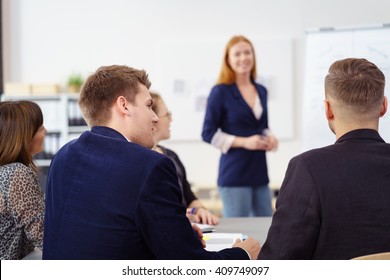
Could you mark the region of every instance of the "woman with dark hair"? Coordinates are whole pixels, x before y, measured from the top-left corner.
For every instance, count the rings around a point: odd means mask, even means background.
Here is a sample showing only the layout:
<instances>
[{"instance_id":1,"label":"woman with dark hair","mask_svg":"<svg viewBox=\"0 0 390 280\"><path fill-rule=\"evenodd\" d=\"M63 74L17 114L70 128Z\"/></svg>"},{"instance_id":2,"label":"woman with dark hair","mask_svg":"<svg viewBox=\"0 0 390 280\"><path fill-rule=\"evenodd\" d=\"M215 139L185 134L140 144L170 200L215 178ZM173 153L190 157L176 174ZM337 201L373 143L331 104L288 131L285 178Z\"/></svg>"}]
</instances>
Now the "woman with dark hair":
<instances>
[{"instance_id":1,"label":"woman with dark hair","mask_svg":"<svg viewBox=\"0 0 390 280\"><path fill-rule=\"evenodd\" d=\"M40 108L36 103L28 101L8 101L4 102L0 102L0 194L0 259L21 259L34 249L34 247L42 248L43 237L44 211L44 198L38 182L38 170L33 160L33 156L38 153L43 151L43 144L46 133L46 129L43 125L43 115Z\"/></svg>"}]
</instances>

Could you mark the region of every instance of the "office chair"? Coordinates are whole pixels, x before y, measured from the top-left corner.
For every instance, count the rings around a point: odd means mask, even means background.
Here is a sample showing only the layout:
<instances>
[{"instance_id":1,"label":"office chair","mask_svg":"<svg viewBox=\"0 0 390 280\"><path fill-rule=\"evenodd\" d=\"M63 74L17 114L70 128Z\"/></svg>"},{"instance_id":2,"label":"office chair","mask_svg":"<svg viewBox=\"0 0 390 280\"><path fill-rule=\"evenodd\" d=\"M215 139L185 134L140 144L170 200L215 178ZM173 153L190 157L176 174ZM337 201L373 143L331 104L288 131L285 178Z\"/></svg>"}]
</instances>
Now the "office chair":
<instances>
[{"instance_id":1,"label":"office chair","mask_svg":"<svg viewBox=\"0 0 390 280\"><path fill-rule=\"evenodd\" d=\"M390 260L390 252L382 252L384 253L379 253L375 254L365 255L358 257L352 258L352 260Z\"/></svg>"}]
</instances>

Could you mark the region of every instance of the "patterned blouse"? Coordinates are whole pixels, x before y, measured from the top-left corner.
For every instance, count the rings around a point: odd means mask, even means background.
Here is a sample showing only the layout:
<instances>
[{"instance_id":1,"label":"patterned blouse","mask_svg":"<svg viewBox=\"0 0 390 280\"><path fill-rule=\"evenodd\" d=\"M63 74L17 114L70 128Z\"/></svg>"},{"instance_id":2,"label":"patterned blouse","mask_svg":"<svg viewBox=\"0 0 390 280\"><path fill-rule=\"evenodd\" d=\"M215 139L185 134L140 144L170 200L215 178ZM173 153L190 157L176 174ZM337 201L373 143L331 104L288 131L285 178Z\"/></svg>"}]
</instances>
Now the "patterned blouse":
<instances>
[{"instance_id":1,"label":"patterned blouse","mask_svg":"<svg viewBox=\"0 0 390 280\"><path fill-rule=\"evenodd\" d=\"M13 163L0 166L0 260L21 259L24 257L36 247L42 248L43 238L44 212L44 200L43 193L39 187L37 174L31 168L19 163Z\"/></svg>"}]
</instances>

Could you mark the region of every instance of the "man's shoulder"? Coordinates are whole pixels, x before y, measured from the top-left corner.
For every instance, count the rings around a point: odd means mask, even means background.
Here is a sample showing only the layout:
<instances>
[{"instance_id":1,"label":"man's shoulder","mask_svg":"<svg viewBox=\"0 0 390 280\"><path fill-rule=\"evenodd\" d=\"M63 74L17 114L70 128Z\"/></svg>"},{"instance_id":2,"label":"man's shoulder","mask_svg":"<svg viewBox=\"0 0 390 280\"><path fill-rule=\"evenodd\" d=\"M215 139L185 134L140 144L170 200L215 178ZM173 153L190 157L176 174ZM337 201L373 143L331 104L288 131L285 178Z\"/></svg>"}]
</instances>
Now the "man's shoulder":
<instances>
[{"instance_id":1,"label":"man's shoulder","mask_svg":"<svg viewBox=\"0 0 390 280\"><path fill-rule=\"evenodd\" d=\"M116 159L117 160L128 160L129 162L133 160L145 162L154 162L165 158L165 156L150 149L142 146L136 143L121 139L108 137L104 135L100 135L90 131L86 131L81 134L79 138L73 140L64 145L56 154L55 159L66 157L95 156L101 158L105 158L108 160Z\"/></svg>"},{"instance_id":2,"label":"man's shoulder","mask_svg":"<svg viewBox=\"0 0 390 280\"><path fill-rule=\"evenodd\" d=\"M321 156L334 150L335 148L333 143L332 145L330 145L318 148L311 149L303 152L295 157L296 158L308 159L309 158Z\"/></svg>"},{"instance_id":3,"label":"man's shoulder","mask_svg":"<svg viewBox=\"0 0 390 280\"><path fill-rule=\"evenodd\" d=\"M126 144L128 144L129 160L134 160L138 162L140 166L143 166L143 168L153 168L157 166L163 167L163 169L170 168L174 170L174 166L172 160L167 156L151 149L147 148L135 143L130 142Z\"/></svg>"},{"instance_id":4,"label":"man's shoulder","mask_svg":"<svg viewBox=\"0 0 390 280\"><path fill-rule=\"evenodd\" d=\"M334 144L327 146L313 149L303 152L300 154L293 157L290 162L305 162L309 165L312 166L328 164L328 162L340 157L342 154L336 152L337 148Z\"/></svg>"}]
</instances>

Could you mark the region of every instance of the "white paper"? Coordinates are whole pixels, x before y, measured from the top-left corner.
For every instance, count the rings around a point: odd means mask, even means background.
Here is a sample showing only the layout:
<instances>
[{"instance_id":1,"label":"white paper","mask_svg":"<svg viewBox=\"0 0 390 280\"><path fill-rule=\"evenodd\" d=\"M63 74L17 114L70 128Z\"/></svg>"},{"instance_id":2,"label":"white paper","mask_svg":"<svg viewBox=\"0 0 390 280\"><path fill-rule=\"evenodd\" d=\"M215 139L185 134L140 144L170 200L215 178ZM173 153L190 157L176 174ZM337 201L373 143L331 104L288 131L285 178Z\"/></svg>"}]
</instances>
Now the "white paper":
<instances>
[{"instance_id":1,"label":"white paper","mask_svg":"<svg viewBox=\"0 0 390 280\"><path fill-rule=\"evenodd\" d=\"M203 234L203 239L204 239L206 243L206 248L204 248L208 251L219 251L223 249L230 248L231 248L237 239L242 240L243 240L243 235L240 233L207 233Z\"/></svg>"}]
</instances>

